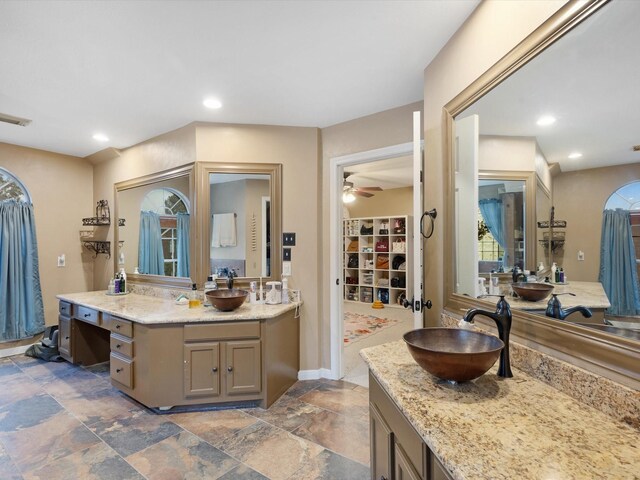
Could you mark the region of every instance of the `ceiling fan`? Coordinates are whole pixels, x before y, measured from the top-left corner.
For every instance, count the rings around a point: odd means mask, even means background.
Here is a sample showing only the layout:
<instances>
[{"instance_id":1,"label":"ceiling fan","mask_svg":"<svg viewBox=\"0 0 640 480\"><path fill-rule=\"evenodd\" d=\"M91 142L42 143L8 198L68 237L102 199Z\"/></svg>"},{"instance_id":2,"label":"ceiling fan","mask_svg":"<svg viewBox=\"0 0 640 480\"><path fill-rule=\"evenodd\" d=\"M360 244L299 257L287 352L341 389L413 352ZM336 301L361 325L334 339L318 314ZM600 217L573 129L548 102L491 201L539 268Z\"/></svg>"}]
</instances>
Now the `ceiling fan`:
<instances>
[{"instance_id":1,"label":"ceiling fan","mask_svg":"<svg viewBox=\"0 0 640 480\"><path fill-rule=\"evenodd\" d=\"M346 172L346 170L343 174L343 203L350 203L354 201L356 195L367 198L374 196L373 192L381 191L383 190L380 186L362 187L355 187L353 182L349 182L348 179L352 174L352 172Z\"/></svg>"}]
</instances>

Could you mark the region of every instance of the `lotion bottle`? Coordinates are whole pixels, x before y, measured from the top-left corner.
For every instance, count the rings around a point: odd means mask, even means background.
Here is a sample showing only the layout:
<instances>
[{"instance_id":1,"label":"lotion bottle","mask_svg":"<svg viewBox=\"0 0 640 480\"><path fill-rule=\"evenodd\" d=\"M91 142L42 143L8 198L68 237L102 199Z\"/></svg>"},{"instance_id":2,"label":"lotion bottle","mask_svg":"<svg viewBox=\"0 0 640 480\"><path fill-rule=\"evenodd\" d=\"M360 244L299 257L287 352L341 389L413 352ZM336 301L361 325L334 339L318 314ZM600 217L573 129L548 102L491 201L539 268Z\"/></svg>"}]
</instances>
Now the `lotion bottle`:
<instances>
[{"instance_id":1,"label":"lotion bottle","mask_svg":"<svg viewBox=\"0 0 640 480\"><path fill-rule=\"evenodd\" d=\"M556 278L557 266L555 262L553 262L551 269L551 281L552 283L556 283Z\"/></svg>"}]
</instances>

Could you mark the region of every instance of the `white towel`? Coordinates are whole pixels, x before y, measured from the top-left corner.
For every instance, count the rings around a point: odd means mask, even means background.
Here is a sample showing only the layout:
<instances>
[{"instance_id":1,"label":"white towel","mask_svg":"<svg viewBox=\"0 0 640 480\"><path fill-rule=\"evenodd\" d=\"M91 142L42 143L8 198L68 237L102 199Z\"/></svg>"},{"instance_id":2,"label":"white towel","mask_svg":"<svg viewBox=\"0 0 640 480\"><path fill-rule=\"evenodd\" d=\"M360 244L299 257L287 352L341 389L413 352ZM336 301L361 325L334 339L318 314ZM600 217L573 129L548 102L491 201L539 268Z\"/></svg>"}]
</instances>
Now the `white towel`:
<instances>
[{"instance_id":1,"label":"white towel","mask_svg":"<svg viewBox=\"0 0 640 480\"><path fill-rule=\"evenodd\" d=\"M222 247L236 247L236 232L235 213L229 213L225 214L213 214L211 247L215 248Z\"/></svg>"}]
</instances>

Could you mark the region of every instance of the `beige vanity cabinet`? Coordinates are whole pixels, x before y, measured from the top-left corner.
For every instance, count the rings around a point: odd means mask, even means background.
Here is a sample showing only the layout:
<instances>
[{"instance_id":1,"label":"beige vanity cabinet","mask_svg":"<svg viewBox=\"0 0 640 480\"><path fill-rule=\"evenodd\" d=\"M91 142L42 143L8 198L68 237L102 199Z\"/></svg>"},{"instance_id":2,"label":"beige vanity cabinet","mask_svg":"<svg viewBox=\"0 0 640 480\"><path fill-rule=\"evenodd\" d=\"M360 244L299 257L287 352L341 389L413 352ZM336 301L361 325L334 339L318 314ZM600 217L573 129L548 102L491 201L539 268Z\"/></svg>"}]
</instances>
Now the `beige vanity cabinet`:
<instances>
[{"instance_id":1,"label":"beige vanity cabinet","mask_svg":"<svg viewBox=\"0 0 640 480\"><path fill-rule=\"evenodd\" d=\"M260 398L262 380L261 355L261 333L260 322L238 322L208 325L185 325L184 330L185 341L184 348L184 394L186 399L194 397L218 397L217 401L233 401L234 397L241 396L246 400L256 399Z\"/></svg>"},{"instance_id":2,"label":"beige vanity cabinet","mask_svg":"<svg viewBox=\"0 0 640 480\"><path fill-rule=\"evenodd\" d=\"M72 304L65 302L59 302L59 317L58 348L61 356L68 361L73 362L72 353L71 334L72 322L71 318L72 312Z\"/></svg>"},{"instance_id":3,"label":"beige vanity cabinet","mask_svg":"<svg viewBox=\"0 0 640 480\"><path fill-rule=\"evenodd\" d=\"M453 478L442 465L381 386L372 374L369 374L371 475L371 480L452 480Z\"/></svg>"}]
</instances>

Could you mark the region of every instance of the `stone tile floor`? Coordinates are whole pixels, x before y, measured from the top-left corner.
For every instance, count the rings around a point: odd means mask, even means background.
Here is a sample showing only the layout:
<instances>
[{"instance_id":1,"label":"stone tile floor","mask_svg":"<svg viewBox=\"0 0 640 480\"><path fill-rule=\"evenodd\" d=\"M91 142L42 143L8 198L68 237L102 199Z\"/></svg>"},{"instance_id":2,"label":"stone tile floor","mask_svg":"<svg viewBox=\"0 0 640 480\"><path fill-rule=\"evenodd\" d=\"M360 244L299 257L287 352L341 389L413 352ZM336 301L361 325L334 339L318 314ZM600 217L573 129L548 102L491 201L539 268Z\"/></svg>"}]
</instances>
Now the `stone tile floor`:
<instances>
[{"instance_id":1,"label":"stone tile floor","mask_svg":"<svg viewBox=\"0 0 640 480\"><path fill-rule=\"evenodd\" d=\"M254 408L157 415L110 386L108 365L83 368L66 363L49 363L23 356L0 359L0 480L27 479L119 479L219 479L223 480L310 479L362 480L369 478L368 390L348 382L325 380L299 381L268 410Z\"/></svg>"}]
</instances>

